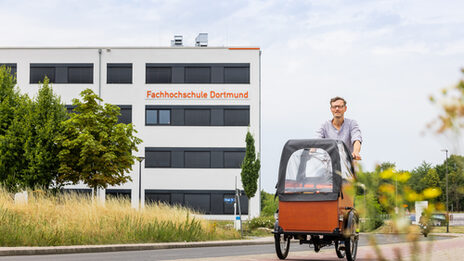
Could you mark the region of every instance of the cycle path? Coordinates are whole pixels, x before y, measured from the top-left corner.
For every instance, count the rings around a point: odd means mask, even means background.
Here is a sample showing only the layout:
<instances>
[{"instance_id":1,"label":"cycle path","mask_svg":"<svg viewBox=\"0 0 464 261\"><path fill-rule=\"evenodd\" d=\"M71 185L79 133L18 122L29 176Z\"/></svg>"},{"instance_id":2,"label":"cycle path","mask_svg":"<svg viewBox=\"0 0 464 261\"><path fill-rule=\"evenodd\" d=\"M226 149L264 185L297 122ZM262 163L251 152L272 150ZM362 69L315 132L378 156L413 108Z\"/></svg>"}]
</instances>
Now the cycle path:
<instances>
[{"instance_id":1,"label":"cycle path","mask_svg":"<svg viewBox=\"0 0 464 261\"><path fill-rule=\"evenodd\" d=\"M364 246L358 247L357 261L378 260L403 260L408 261L419 260L442 261L451 260L455 261L459 260L463 260L464 254L464 234L433 234L439 236L449 236L449 239L434 241L425 241L419 242L414 246L410 242L380 245L376 248L372 246ZM319 253L315 253L312 249L305 251L292 252L290 246L290 252L286 260L291 261L302 261L306 260L319 261L334 261L345 260L337 257L333 248L322 249ZM216 261L223 261L227 260L240 261L272 261L279 260L275 254L263 254L259 255L234 256L211 258L185 259L177 259L177 261L195 260ZM415 248L416 256L416 260L411 256Z\"/></svg>"}]
</instances>

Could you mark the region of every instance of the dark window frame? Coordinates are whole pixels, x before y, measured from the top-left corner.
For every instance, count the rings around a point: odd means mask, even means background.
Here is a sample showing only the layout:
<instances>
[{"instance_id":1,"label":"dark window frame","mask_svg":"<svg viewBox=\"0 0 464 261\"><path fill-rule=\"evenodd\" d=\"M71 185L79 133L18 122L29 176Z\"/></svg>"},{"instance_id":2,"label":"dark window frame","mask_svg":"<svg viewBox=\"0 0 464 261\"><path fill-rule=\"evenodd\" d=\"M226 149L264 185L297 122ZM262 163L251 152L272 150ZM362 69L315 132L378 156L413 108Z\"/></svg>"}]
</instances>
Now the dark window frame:
<instances>
[{"instance_id":1,"label":"dark window frame","mask_svg":"<svg viewBox=\"0 0 464 261\"><path fill-rule=\"evenodd\" d=\"M193 169L203 168L207 168L207 169L211 168L212 159L211 158L211 151L199 150L187 150L183 152L184 154L183 159L184 157L184 168ZM193 166L187 167L186 168L187 159L186 154L189 153L208 153L208 162L207 167L201 166L191 167Z\"/></svg>"},{"instance_id":2,"label":"dark window frame","mask_svg":"<svg viewBox=\"0 0 464 261\"><path fill-rule=\"evenodd\" d=\"M212 121L211 117L212 117L211 109L207 108L185 108L184 111L184 126L211 126ZM187 115L186 115L189 110L192 111L208 111L209 115L209 118L207 119L207 123L203 124L193 125L189 125L185 124L187 117L188 119Z\"/></svg>"},{"instance_id":3,"label":"dark window frame","mask_svg":"<svg viewBox=\"0 0 464 261\"><path fill-rule=\"evenodd\" d=\"M10 68L11 72L10 70L11 75L15 77L16 79L17 77L17 63L0 63L0 66L5 66L5 68Z\"/></svg>"},{"instance_id":4,"label":"dark window frame","mask_svg":"<svg viewBox=\"0 0 464 261\"><path fill-rule=\"evenodd\" d=\"M224 108L223 112L224 126L250 126L251 118L250 112L250 108L248 107L249 108L238 107L237 105L237 108ZM226 111L233 111L233 110L237 111L244 110L248 110L248 113L247 124L245 125L232 124L226 125Z\"/></svg>"},{"instance_id":5,"label":"dark window frame","mask_svg":"<svg viewBox=\"0 0 464 261\"><path fill-rule=\"evenodd\" d=\"M240 166L230 167L226 167L225 162L225 152L237 152L244 153L242 157L245 157L246 149L245 147L212 147L208 148L202 147L145 147L145 158L146 163L145 168L156 168L149 166L152 164L147 164L149 158L147 155L148 152L171 152L171 157L170 159L171 163L171 167L155 167L158 168L168 168L191 169L203 168L212 169L240 169ZM185 152L209 152L209 167L186 167L185 160Z\"/></svg>"},{"instance_id":6,"label":"dark window frame","mask_svg":"<svg viewBox=\"0 0 464 261\"><path fill-rule=\"evenodd\" d=\"M184 69L184 84L211 84L212 80L212 70L211 66L185 66ZM204 80L196 81L189 80L187 76L188 76L187 68L188 69L208 69L208 78Z\"/></svg>"},{"instance_id":7,"label":"dark window frame","mask_svg":"<svg viewBox=\"0 0 464 261\"><path fill-rule=\"evenodd\" d=\"M251 78L251 69L250 63L145 63L145 83L148 84L250 84ZM225 74L226 68L247 68L246 81L240 82L225 82ZM187 72L188 68L209 68L209 79L206 81L196 82L198 81L190 81L187 77ZM170 68L170 77L169 81L156 82L152 80L149 80L149 75L148 70L151 68Z\"/></svg>"},{"instance_id":8,"label":"dark window frame","mask_svg":"<svg viewBox=\"0 0 464 261\"><path fill-rule=\"evenodd\" d=\"M216 126L233 127L246 127L250 126L251 115L250 114L250 105L145 105L145 126L161 126L157 124L147 124L146 118L147 110L155 110L170 109L170 124L167 126L182 126L203 127ZM198 110L205 109L210 110L210 114L209 125L188 125L186 122L185 111L190 109L200 109ZM243 110L247 111L248 115L247 121L241 125L235 124L231 124L227 125L225 121L225 116L226 110Z\"/></svg>"},{"instance_id":9,"label":"dark window frame","mask_svg":"<svg viewBox=\"0 0 464 261\"><path fill-rule=\"evenodd\" d=\"M105 199L122 197L123 198L127 200L130 200L132 197L132 193L131 189L106 189L105 192Z\"/></svg>"},{"instance_id":10,"label":"dark window frame","mask_svg":"<svg viewBox=\"0 0 464 261\"><path fill-rule=\"evenodd\" d=\"M151 66L148 64L146 64L145 75L145 83L148 84L168 84L172 83L172 67L166 66ZM155 81L151 78L149 78L149 72L148 74L149 69L169 69L169 74L168 81Z\"/></svg>"},{"instance_id":11,"label":"dark window frame","mask_svg":"<svg viewBox=\"0 0 464 261\"><path fill-rule=\"evenodd\" d=\"M122 114L118 116L118 123L121 123L128 124L132 123L132 105L115 105L118 106L120 109L120 114ZM122 111L124 110L130 110L131 114L130 112L130 122L126 123L122 122L121 120L123 116Z\"/></svg>"},{"instance_id":12,"label":"dark window frame","mask_svg":"<svg viewBox=\"0 0 464 261\"><path fill-rule=\"evenodd\" d=\"M145 189L145 198L155 198L160 196L158 195L163 195L165 198L169 197L170 201L165 203L172 205L178 205L187 206L185 199L185 194L194 194L198 195L207 194L209 195L209 202L205 202L205 205L208 204L209 211L200 210L202 213L210 215L233 215L233 204L226 207L225 203L224 198L235 198L235 190L207 190L209 189L201 190L180 190L174 189L170 190L164 189ZM248 211L249 201L242 189L241 198L240 196L242 214L247 215ZM145 202L150 202L150 199Z\"/></svg>"},{"instance_id":13,"label":"dark window frame","mask_svg":"<svg viewBox=\"0 0 464 261\"><path fill-rule=\"evenodd\" d=\"M171 126L172 124L172 110L170 109L165 109L151 108L147 108L146 106L145 111L145 126ZM169 111L169 123L160 123L160 110L167 111ZM147 118L148 111L156 111L157 117L157 123L148 123Z\"/></svg>"},{"instance_id":14,"label":"dark window frame","mask_svg":"<svg viewBox=\"0 0 464 261\"><path fill-rule=\"evenodd\" d=\"M250 78L251 78L250 66L224 66L224 74L223 78L224 80L224 84L250 84L251 80ZM248 69L247 74L248 72L246 79L247 77L246 81L242 82L227 81L226 78L226 69L230 69L228 68L243 68Z\"/></svg>"},{"instance_id":15,"label":"dark window frame","mask_svg":"<svg viewBox=\"0 0 464 261\"><path fill-rule=\"evenodd\" d=\"M243 163L243 161L246 155L246 150L244 151L237 151L239 150L235 151L224 151L223 156L223 168L229 169L230 168L241 168L241 166L235 167L226 167L226 154L227 152L230 153L243 153L244 158L243 159L241 163L242 165Z\"/></svg>"},{"instance_id":16,"label":"dark window frame","mask_svg":"<svg viewBox=\"0 0 464 261\"><path fill-rule=\"evenodd\" d=\"M212 198L212 193L190 193L186 192L188 193L183 193L183 197L184 205L189 208L193 209L198 212L206 214L206 213L210 213L212 208L212 202L211 204ZM208 196L208 200L209 199L207 203L208 207L208 210L206 211L202 211L202 209L197 209L193 206L188 206L190 205L186 204L186 196L188 195L192 195L190 196L196 195L194 196L199 196L203 195L204 196Z\"/></svg>"},{"instance_id":17,"label":"dark window frame","mask_svg":"<svg viewBox=\"0 0 464 261\"><path fill-rule=\"evenodd\" d=\"M43 81L46 75L49 79L50 83L51 83L55 84L56 74L56 67L50 66L38 66L32 67L31 65L30 70L30 84L34 84L43 83ZM45 69L50 69L53 71L52 76L50 76L46 74L40 79L36 82L35 79L35 77L33 81L33 75L32 73L33 69L40 69L38 68L42 69L47 68ZM43 73L40 73L40 75L43 75ZM34 73L34 77L37 76Z\"/></svg>"},{"instance_id":18,"label":"dark window frame","mask_svg":"<svg viewBox=\"0 0 464 261\"><path fill-rule=\"evenodd\" d=\"M106 83L109 84L133 84L133 64L131 63L107 63L107 69L106 67L107 72L106 77ZM128 81L117 81L113 79L110 79L110 69L114 69L115 68L126 69L130 69L130 80Z\"/></svg>"},{"instance_id":19,"label":"dark window frame","mask_svg":"<svg viewBox=\"0 0 464 261\"><path fill-rule=\"evenodd\" d=\"M29 66L30 69L29 74L29 84L36 84L43 81L43 78L37 81L33 80L32 75L33 77L32 71L37 68L53 68L53 80L50 76L50 83L57 84L94 84L95 77L94 70L94 63L30 63ZM90 69L90 80L87 82L70 82L69 75L69 68L86 68ZM65 74L59 74L60 77L57 77L58 70L60 73L65 72Z\"/></svg>"},{"instance_id":20,"label":"dark window frame","mask_svg":"<svg viewBox=\"0 0 464 261\"><path fill-rule=\"evenodd\" d=\"M165 168L172 168L173 163L172 165L173 160L172 155L173 154L172 151L164 150L150 150L149 152L156 153L161 152L165 153L169 153L169 166L155 166L155 164L151 164L150 162L149 164L147 160L146 160L145 164L145 168ZM148 159L149 158L146 154L145 156L145 158ZM146 153L148 152L146 150L145 154ZM148 164L148 167L147 166L147 162Z\"/></svg>"}]
</instances>

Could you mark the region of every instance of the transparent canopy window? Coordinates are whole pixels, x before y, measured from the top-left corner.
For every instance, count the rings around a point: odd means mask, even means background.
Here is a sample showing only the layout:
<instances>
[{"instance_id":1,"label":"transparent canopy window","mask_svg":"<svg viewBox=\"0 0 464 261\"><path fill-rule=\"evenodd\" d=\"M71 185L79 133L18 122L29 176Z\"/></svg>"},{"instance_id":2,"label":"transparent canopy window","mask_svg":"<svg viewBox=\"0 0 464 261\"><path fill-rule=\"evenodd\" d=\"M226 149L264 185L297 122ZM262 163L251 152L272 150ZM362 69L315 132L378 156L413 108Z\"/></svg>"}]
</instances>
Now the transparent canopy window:
<instances>
[{"instance_id":1,"label":"transparent canopy window","mask_svg":"<svg viewBox=\"0 0 464 261\"><path fill-rule=\"evenodd\" d=\"M341 163L341 175L343 180L351 180L354 178L352 173L351 170L351 162L348 160L346 160L348 157L347 153L343 145L339 143L338 145L338 149L340 154L340 158L342 159L340 163Z\"/></svg>"},{"instance_id":2,"label":"transparent canopy window","mask_svg":"<svg viewBox=\"0 0 464 261\"><path fill-rule=\"evenodd\" d=\"M333 192L333 181L332 164L330 156L325 150L318 148L310 148L306 149L301 149L294 152L289 159L286 171L285 189L285 193L310 193Z\"/></svg>"}]
</instances>

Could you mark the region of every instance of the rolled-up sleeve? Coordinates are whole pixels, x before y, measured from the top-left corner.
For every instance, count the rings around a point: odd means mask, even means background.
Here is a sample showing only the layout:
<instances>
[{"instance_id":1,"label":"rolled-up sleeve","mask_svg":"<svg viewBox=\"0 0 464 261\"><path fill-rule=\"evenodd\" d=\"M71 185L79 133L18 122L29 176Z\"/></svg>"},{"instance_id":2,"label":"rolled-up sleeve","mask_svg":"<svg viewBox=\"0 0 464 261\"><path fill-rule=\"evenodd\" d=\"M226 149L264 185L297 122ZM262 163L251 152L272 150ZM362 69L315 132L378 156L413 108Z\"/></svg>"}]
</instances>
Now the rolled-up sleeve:
<instances>
[{"instance_id":1,"label":"rolled-up sleeve","mask_svg":"<svg viewBox=\"0 0 464 261\"><path fill-rule=\"evenodd\" d=\"M362 143L362 138L361 131L358 124L355 120L352 120L350 131L351 131L351 144L354 144L355 141L358 140Z\"/></svg>"}]
</instances>

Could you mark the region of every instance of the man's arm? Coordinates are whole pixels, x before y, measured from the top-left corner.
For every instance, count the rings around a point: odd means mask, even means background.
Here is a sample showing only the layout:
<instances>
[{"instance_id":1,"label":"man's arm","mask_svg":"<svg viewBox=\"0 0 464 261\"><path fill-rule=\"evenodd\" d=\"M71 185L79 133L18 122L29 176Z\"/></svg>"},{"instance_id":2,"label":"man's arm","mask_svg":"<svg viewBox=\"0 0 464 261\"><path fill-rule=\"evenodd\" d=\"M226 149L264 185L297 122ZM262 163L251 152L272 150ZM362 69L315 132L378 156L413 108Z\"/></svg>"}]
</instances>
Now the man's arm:
<instances>
[{"instance_id":1,"label":"man's arm","mask_svg":"<svg viewBox=\"0 0 464 261\"><path fill-rule=\"evenodd\" d=\"M360 152L361 148L362 138L361 132L359 126L357 122L353 120L352 122L351 129L351 139L353 146L353 150L352 155L354 160L361 160Z\"/></svg>"},{"instance_id":2,"label":"man's arm","mask_svg":"<svg viewBox=\"0 0 464 261\"><path fill-rule=\"evenodd\" d=\"M352 155L354 160L361 160L360 152L361 148L361 142L358 140L356 140L353 145L353 151Z\"/></svg>"},{"instance_id":3,"label":"man's arm","mask_svg":"<svg viewBox=\"0 0 464 261\"><path fill-rule=\"evenodd\" d=\"M322 139L322 138L326 138L325 135L324 124L322 124L320 128L316 131L316 137Z\"/></svg>"}]
</instances>

